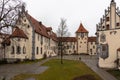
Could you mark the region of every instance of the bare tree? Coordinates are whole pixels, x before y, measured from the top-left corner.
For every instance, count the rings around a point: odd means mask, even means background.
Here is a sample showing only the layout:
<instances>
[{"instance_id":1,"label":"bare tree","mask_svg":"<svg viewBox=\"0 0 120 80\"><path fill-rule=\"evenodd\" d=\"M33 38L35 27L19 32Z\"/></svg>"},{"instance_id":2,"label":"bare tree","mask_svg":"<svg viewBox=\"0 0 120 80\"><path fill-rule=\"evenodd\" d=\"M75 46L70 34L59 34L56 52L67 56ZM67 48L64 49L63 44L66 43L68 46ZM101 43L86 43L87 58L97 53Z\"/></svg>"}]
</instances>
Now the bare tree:
<instances>
[{"instance_id":1,"label":"bare tree","mask_svg":"<svg viewBox=\"0 0 120 80\"><path fill-rule=\"evenodd\" d=\"M22 10L22 6L24 5L22 1L20 0L0 0L0 31L4 30L4 28L14 27L13 26L15 25L18 18L18 15L21 10Z\"/></svg>"},{"instance_id":2,"label":"bare tree","mask_svg":"<svg viewBox=\"0 0 120 80\"><path fill-rule=\"evenodd\" d=\"M4 34L9 33L7 31L8 29L7 28L11 29L10 28L10 27L14 27L16 24L17 19L18 21L19 13L22 12L24 5L25 7L25 3L24 3L20 0L0 0L0 32L4 32ZM2 40L3 38L3 42L0 43L1 44L2 44L3 49L4 47L4 60L5 58L5 50L6 46L11 45L8 43L10 43L9 39L6 38L6 35L3 35Z\"/></svg>"},{"instance_id":3,"label":"bare tree","mask_svg":"<svg viewBox=\"0 0 120 80\"><path fill-rule=\"evenodd\" d=\"M67 28L66 19L61 18L61 21L59 27L58 25L57 35L59 38L58 37L59 41L59 45L61 53L60 56L61 54L61 64L63 64L63 50L64 48L63 37L66 37L70 35L70 33L69 33Z\"/></svg>"}]
</instances>

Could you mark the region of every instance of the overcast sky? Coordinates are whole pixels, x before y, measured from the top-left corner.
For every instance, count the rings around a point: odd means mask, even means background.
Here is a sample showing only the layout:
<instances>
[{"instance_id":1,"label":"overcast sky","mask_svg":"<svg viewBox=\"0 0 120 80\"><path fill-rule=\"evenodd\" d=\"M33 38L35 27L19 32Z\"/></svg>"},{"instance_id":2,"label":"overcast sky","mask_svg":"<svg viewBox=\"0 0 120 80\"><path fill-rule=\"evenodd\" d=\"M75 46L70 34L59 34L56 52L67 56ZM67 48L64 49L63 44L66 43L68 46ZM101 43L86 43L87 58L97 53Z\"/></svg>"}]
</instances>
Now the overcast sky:
<instances>
[{"instance_id":1,"label":"overcast sky","mask_svg":"<svg viewBox=\"0 0 120 80\"><path fill-rule=\"evenodd\" d=\"M26 3L28 12L29 14L39 21L42 21L43 24L49 27L50 26L52 27L54 32L56 32L57 29L59 24L60 24L60 19L63 18L64 18L68 21L66 21L68 28L68 29L71 34L71 36L75 36L75 33L78 28L81 22L82 24L83 22L84 27L89 31L89 36L94 36L96 31L96 24L99 23L100 19L103 15L104 14L104 10L108 8L109 5L110 7L110 4L111 0L22 0ZM115 1L117 5L117 7L120 7L120 0L115 0Z\"/></svg>"}]
</instances>

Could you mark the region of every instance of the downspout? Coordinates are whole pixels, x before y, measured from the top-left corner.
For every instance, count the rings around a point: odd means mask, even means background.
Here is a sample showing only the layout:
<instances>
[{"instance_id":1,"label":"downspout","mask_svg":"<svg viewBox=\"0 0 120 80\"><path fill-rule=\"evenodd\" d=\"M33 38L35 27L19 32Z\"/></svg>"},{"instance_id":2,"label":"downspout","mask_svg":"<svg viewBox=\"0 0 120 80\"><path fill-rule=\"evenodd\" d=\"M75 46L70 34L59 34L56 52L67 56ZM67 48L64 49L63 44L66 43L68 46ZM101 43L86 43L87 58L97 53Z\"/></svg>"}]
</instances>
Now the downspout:
<instances>
[{"instance_id":1,"label":"downspout","mask_svg":"<svg viewBox=\"0 0 120 80\"><path fill-rule=\"evenodd\" d=\"M35 32L33 26L32 29L32 60L35 60Z\"/></svg>"}]
</instances>

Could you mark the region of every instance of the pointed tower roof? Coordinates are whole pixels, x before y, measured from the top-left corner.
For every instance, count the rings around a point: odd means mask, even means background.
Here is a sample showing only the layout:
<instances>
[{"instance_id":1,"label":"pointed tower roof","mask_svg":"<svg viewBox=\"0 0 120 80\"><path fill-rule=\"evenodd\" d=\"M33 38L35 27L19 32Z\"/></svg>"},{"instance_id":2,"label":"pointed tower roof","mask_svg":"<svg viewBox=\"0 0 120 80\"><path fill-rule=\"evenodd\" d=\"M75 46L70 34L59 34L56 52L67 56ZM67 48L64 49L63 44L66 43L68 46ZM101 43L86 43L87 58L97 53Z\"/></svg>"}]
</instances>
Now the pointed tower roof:
<instances>
[{"instance_id":1,"label":"pointed tower roof","mask_svg":"<svg viewBox=\"0 0 120 80\"><path fill-rule=\"evenodd\" d=\"M25 34L23 30L22 30L17 27L16 28L15 30L10 37L11 38L24 38L28 39L27 35Z\"/></svg>"},{"instance_id":2,"label":"pointed tower roof","mask_svg":"<svg viewBox=\"0 0 120 80\"><path fill-rule=\"evenodd\" d=\"M88 31L83 27L82 23L81 23L77 31L75 32L78 33L88 33Z\"/></svg>"}]
</instances>

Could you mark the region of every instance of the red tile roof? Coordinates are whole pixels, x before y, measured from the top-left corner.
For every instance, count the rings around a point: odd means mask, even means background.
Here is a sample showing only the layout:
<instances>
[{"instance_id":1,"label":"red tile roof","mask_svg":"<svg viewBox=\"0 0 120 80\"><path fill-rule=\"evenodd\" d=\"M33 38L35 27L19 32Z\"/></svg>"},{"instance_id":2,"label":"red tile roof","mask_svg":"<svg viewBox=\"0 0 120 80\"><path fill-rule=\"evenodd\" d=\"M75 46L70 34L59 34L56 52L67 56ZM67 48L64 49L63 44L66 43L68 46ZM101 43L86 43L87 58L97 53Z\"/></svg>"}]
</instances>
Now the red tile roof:
<instances>
[{"instance_id":1,"label":"red tile roof","mask_svg":"<svg viewBox=\"0 0 120 80\"><path fill-rule=\"evenodd\" d=\"M57 36L53 31L51 35L52 40L57 41L58 41Z\"/></svg>"},{"instance_id":2,"label":"red tile roof","mask_svg":"<svg viewBox=\"0 0 120 80\"><path fill-rule=\"evenodd\" d=\"M50 27L45 28L48 30L46 31L51 31L53 29Z\"/></svg>"},{"instance_id":3,"label":"red tile roof","mask_svg":"<svg viewBox=\"0 0 120 80\"><path fill-rule=\"evenodd\" d=\"M88 37L88 42L96 42L96 37Z\"/></svg>"},{"instance_id":4,"label":"red tile roof","mask_svg":"<svg viewBox=\"0 0 120 80\"><path fill-rule=\"evenodd\" d=\"M78 33L88 33L88 31L83 27L82 23L81 23L77 31L75 32Z\"/></svg>"},{"instance_id":5,"label":"red tile roof","mask_svg":"<svg viewBox=\"0 0 120 80\"><path fill-rule=\"evenodd\" d=\"M49 33L48 35L46 26L43 25L42 22L37 21L37 20L27 13L26 14L26 15L28 19L33 27L36 33L37 33L46 37L50 38Z\"/></svg>"},{"instance_id":6,"label":"red tile roof","mask_svg":"<svg viewBox=\"0 0 120 80\"><path fill-rule=\"evenodd\" d=\"M67 42L77 42L77 39L74 37L61 37L63 38L59 37L58 36L58 41Z\"/></svg>"},{"instance_id":7,"label":"red tile roof","mask_svg":"<svg viewBox=\"0 0 120 80\"><path fill-rule=\"evenodd\" d=\"M25 34L23 30L22 30L17 27L16 28L15 30L12 34L11 36L10 34L10 38L24 38L28 39L27 35Z\"/></svg>"}]
</instances>

